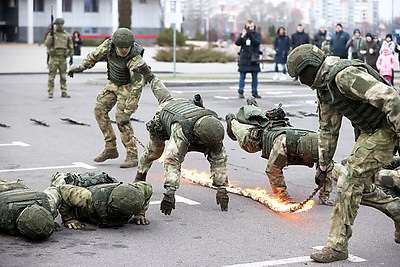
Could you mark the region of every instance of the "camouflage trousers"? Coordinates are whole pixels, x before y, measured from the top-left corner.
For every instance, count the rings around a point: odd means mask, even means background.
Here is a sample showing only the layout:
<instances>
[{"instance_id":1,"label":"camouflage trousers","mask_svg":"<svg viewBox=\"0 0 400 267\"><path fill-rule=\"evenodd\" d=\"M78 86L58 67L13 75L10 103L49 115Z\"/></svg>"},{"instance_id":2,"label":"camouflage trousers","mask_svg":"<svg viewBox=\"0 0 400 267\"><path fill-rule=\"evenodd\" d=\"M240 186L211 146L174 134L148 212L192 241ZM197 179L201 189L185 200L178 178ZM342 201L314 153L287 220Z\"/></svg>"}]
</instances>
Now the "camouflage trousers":
<instances>
[{"instance_id":1,"label":"camouflage trousers","mask_svg":"<svg viewBox=\"0 0 400 267\"><path fill-rule=\"evenodd\" d=\"M375 183L381 187L394 188L400 189L400 169L398 168L394 170L388 170L384 169L380 171L379 172L376 178L376 179Z\"/></svg>"},{"instance_id":2,"label":"camouflage trousers","mask_svg":"<svg viewBox=\"0 0 400 267\"><path fill-rule=\"evenodd\" d=\"M60 88L62 92L66 92L67 90L66 80L67 62L66 57L63 55L58 56L54 55L50 57L48 67L49 68L48 83L48 93L49 95L53 95L54 91L55 77L58 70L60 77Z\"/></svg>"},{"instance_id":3,"label":"camouflage trousers","mask_svg":"<svg viewBox=\"0 0 400 267\"><path fill-rule=\"evenodd\" d=\"M268 160L267 166L265 170L271 186L273 193L280 197L288 196L287 188L283 172L284 167L288 166L288 154L286 144L286 134L282 134L274 139L271 151ZM231 130L236 137L241 148L250 153L255 153L261 150L261 146L262 139L260 138L258 133L259 129L251 125L241 123L234 119L231 123L232 125ZM329 197L332 190L332 183L331 179L327 179L324 185L319 192L320 196L324 196Z\"/></svg>"},{"instance_id":4,"label":"camouflage trousers","mask_svg":"<svg viewBox=\"0 0 400 267\"><path fill-rule=\"evenodd\" d=\"M127 84L122 86L118 86L111 82L108 82L104 89L97 95L97 102L94 109L95 117L99 127L103 134L106 148L116 148L117 145L116 140L116 136L113 129L109 115L109 113L116 104L115 119L121 136L121 140L126 149L128 155L131 155L137 158L137 146L136 141L134 138L134 131L130 122L125 125L121 125L122 116L127 109L129 109L130 114L134 113L137 109L142 90L142 84Z\"/></svg>"},{"instance_id":5,"label":"camouflage trousers","mask_svg":"<svg viewBox=\"0 0 400 267\"><path fill-rule=\"evenodd\" d=\"M348 241L352 235L352 226L356 217L360 204L373 207L383 212L395 221L400 221L400 198L394 198L386 194L374 184L375 175L383 165L391 162L393 149L397 137L394 131L387 129L380 129L375 131L371 136L363 131L358 138L349 158L343 170L338 173L337 194L331 217L331 222L330 231L327 242L327 246L339 251L345 251L348 247Z\"/></svg>"}]
</instances>

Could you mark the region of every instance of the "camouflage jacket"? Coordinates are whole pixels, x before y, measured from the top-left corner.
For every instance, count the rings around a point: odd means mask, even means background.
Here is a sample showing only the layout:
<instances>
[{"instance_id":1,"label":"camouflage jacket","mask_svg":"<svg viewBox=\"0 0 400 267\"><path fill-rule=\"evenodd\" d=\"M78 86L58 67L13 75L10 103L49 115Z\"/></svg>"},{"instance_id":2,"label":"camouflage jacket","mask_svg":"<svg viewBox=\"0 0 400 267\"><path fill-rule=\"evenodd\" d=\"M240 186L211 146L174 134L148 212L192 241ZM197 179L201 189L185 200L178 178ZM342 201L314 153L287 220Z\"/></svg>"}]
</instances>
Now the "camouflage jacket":
<instances>
[{"instance_id":1,"label":"camouflage jacket","mask_svg":"<svg viewBox=\"0 0 400 267\"><path fill-rule=\"evenodd\" d=\"M52 56L58 56L73 57L74 52L72 39L69 34L69 33L63 30L61 31L54 31L54 43L53 40L53 36L50 34L47 35L45 40L45 44L48 49L48 53Z\"/></svg>"},{"instance_id":2,"label":"camouflage jacket","mask_svg":"<svg viewBox=\"0 0 400 267\"><path fill-rule=\"evenodd\" d=\"M339 72L334 79L336 85L341 94L347 98L370 104L387 115L387 120L393 130L400 134L400 116L398 115L400 111L400 100L399 93L396 89L381 82L380 82L367 72L365 68L350 66ZM325 103L318 99L319 125L319 161L322 166L326 165L331 161L336 150L342 118L342 114L328 103ZM332 67L335 64L340 60L338 57L327 57L319 70L311 88L318 90L328 90L329 82L327 78Z\"/></svg>"}]
</instances>

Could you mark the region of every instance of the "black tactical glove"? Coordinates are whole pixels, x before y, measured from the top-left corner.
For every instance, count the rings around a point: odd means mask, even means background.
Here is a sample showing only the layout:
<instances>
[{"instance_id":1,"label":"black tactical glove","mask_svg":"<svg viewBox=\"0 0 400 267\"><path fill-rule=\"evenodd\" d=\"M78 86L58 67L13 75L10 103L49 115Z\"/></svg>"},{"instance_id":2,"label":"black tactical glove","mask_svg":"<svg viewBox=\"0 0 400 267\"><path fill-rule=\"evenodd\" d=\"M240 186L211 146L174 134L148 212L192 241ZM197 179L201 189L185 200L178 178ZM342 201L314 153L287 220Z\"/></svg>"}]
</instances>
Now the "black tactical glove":
<instances>
[{"instance_id":1,"label":"black tactical glove","mask_svg":"<svg viewBox=\"0 0 400 267\"><path fill-rule=\"evenodd\" d=\"M173 208L174 210L175 208L175 191L173 190L167 190L165 194L164 192L164 197L161 203L160 209L162 213L163 213L166 215L170 215Z\"/></svg>"},{"instance_id":2,"label":"black tactical glove","mask_svg":"<svg viewBox=\"0 0 400 267\"><path fill-rule=\"evenodd\" d=\"M120 124L124 126L125 125L127 125L130 121L130 115L125 113L122 115L122 117L120 123Z\"/></svg>"},{"instance_id":3,"label":"black tactical glove","mask_svg":"<svg viewBox=\"0 0 400 267\"><path fill-rule=\"evenodd\" d=\"M331 171L333 170L334 164L333 162L332 162L328 164L325 171L321 170L320 166L321 165L317 164L316 169L315 179L315 183L318 185L324 184L326 179L327 179L327 174Z\"/></svg>"},{"instance_id":4,"label":"black tactical glove","mask_svg":"<svg viewBox=\"0 0 400 267\"><path fill-rule=\"evenodd\" d=\"M73 63L73 57L70 57L69 64L70 65L74 64Z\"/></svg>"},{"instance_id":5,"label":"black tactical glove","mask_svg":"<svg viewBox=\"0 0 400 267\"><path fill-rule=\"evenodd\" d=\"M217 189L216 198L216 200L217 204L221 206L221 210L223 211L227 211L228 210L228 206L229 198L228 193L226 189L227 188L221 188L221 187Z\"/></svg>"},{"instance_id":6,"label":"black tactical glove","mask_svg":"<svg viewBox=\"0 0 400 267\"><path fill-rule=\"evenodd\" d=\"M83 71L83 69L79 66L77 67L71 68L68 72L68 77L69 75L72 79L73 77L75 72L76 73L82 73Z\"/></svg>"}]
</instances>

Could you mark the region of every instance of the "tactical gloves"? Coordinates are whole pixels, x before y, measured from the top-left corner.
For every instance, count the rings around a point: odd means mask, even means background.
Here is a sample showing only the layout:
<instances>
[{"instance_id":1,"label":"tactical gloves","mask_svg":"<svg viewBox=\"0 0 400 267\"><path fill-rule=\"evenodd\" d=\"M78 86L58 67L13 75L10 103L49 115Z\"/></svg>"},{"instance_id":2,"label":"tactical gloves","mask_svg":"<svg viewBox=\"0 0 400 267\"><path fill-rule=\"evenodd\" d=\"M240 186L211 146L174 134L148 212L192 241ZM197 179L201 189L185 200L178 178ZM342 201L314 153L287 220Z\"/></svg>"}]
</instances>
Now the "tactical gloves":
<instances>
[{"instance_id":1,"label":"tactical gloves","mask_svg":"<svg viewBox=\"0 0 400 267\"><path fill-rule=\"evenodd\" d=\"M120 122L122 126L123 124L123 126L128 124L130 121L130 115L125 113L122 115L121 121Z\"/></svg>"},{"instance_id":2,"label":"tactical gloves","mask_svg":"<svg viewBox=\"0 0 400 267\"><path fill-rule=\"evenodd\" d=\"M82 229L86 227L87 226L83 223L77 220L73 219L69 220L63 222L65 227L69 228L70 229Z\"/></svg>"},{"instance_id":3,"label":"tactical gloves","mask_svg":"<svg viewBox=\"0 0 400 267\"><path fill-rule=\"evenodd\" d=\"M175 208L175 191L173 190L167 190L165 194L164 192L164 197L161 203L160 209L162 213L166 215L170 215L173 208L174 210Z\"/></svg>"},{"instance_id":4,"label":"tactical gloves","mask_svg":"<svg viewBox=\"0 0 400 267\"><path fill-rule=\"evenodd\" d=\"M73 57L70 57L69 64L70 65L74 64L73 63Z\"/></svg>"},{"instance_id":5,"label":"tactical gloves","mask_svg":"<svg viewBox=\"0 0 400 267\"><path fill-rule=\"evenodd\" d=\"M315 183L318 185L324 184L326 179L327 179L327 174L333 170L334 164L333 162L332 162L328 164L328 165L324 171L322 170L321 169L319 164L317 164L316 169L315 179Z\"/></svg>"},{"instance_id":6,"label":"tactical gloves","mask_svg":"<svg viewBox=\"0 0 400 267\"><path fill-rule=\"evenodd\" d=\"M67 75L71 77L72 79L73 77L75 72L76 73L82 73L83 71L83 69L79 66L77 67L71 68L68 72L68 74Z\"/></svg>"},{"instance_id":7,"label":"tactical gloves","mask_svg":"<svg viewBox=\"0 0 400 267\"><path fill-rule=\"evenodd\" d=\"M221 187L217 189L216 197L216 201L217 205L220 205L222 211L226 211L228 210L228 206L229 198L228 193L226 189Z\"/></svg>"}]
</instances>

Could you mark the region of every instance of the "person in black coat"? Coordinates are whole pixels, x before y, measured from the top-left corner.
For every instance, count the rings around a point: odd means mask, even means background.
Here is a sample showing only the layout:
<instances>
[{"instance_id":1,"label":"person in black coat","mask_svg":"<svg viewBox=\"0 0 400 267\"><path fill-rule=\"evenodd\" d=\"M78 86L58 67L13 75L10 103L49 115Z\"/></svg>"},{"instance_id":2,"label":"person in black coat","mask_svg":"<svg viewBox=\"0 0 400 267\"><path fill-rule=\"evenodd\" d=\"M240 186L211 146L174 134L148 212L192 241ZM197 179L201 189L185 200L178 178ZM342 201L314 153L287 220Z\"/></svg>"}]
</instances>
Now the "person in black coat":
<instances>
[{"instance_id":1,"label":"person in black coat","mask_svg":"<svg viewBox=\"0 0 400 267\"><path fill-rule=\"evenodd\" d=\"M74 55L76 55L80 56L81 54L81 46L83 42L82 41L81 36L80 38L80 33L77 31L75 31L72 38L74 50Z\"/></svg>"},{"instance_id":2,"label":"person in black coat","mask_svg":"<svg viewBox=\"0 0 400 267\"><path fill-rule=\"evenodd\" d=\"M319 30L314 36L313 40L313 44L321 48L323 40L324 41L325 41L327 32L324 26L321 26Z\"/></svg>"},{"instance_id":3,"label":"person in black coat","mask_svg":"<svg viewBox=\"0 0 400 267\"><path fill-rule=\"evenodd\" d=\"M286 80L286 66L285 66L287 59L288 52L290 48L290 39L286 34L285 28L281 26L281 27L278 28L276 37L275 38L274 43L275 57L274 55L275 70L275 74L273 78L275 80L279 79L282 80ZM279 63L282 67L282 72L284 74L279 77L279 70L278 65Z\"/></svg>"},{"instance_id":4,"label":"person in black coat","mask_svg":"<svg viewBox=\"0 0 400 267\"><path fill-rule=\"evenodd\" d=\"M342 24L338 23L336 26L336 31L332 38L332 48L333 56L337 56L341 58L342 59L347 59L348 57L348 50L347 43L350 39L351 38L349 33L344 31L343 32L343 28Z\"/></svg>"},{"instance_id":5,"label":"person in black coat","mask_svg":"<svg viewBox=\"0 0 400 267\"><path fill-rule=\"evenodd\" d=\"M252 81L251 85L252 91L252 96L255 98L261 98L258 93L258 74L261 70L260 69L260 52L261 34L256 31L256 26L252 20L248 20L241 34L237 38L235 42L236 46L241 46L239 54L238 70L240 74L239 85L238 94L239 92L239 98L244 98L244 89L246 73L251 73L252 77Z\"/></svg>"},{"instance_id":6,"label":"person in black coat","mask_svg":"<svg viewBox=\"0 0 400 267\"><path fill-rule=\"evenodd\" d=\"M291 37L291 45L292 49L293 49L303 44L309 44L310 42L309 34L305 33L304 28L302 24L298 24L297 29L297 30ZM298 80L298 76L295 76L294 79L296 81Z\"/></svg>"}]
</instances>

